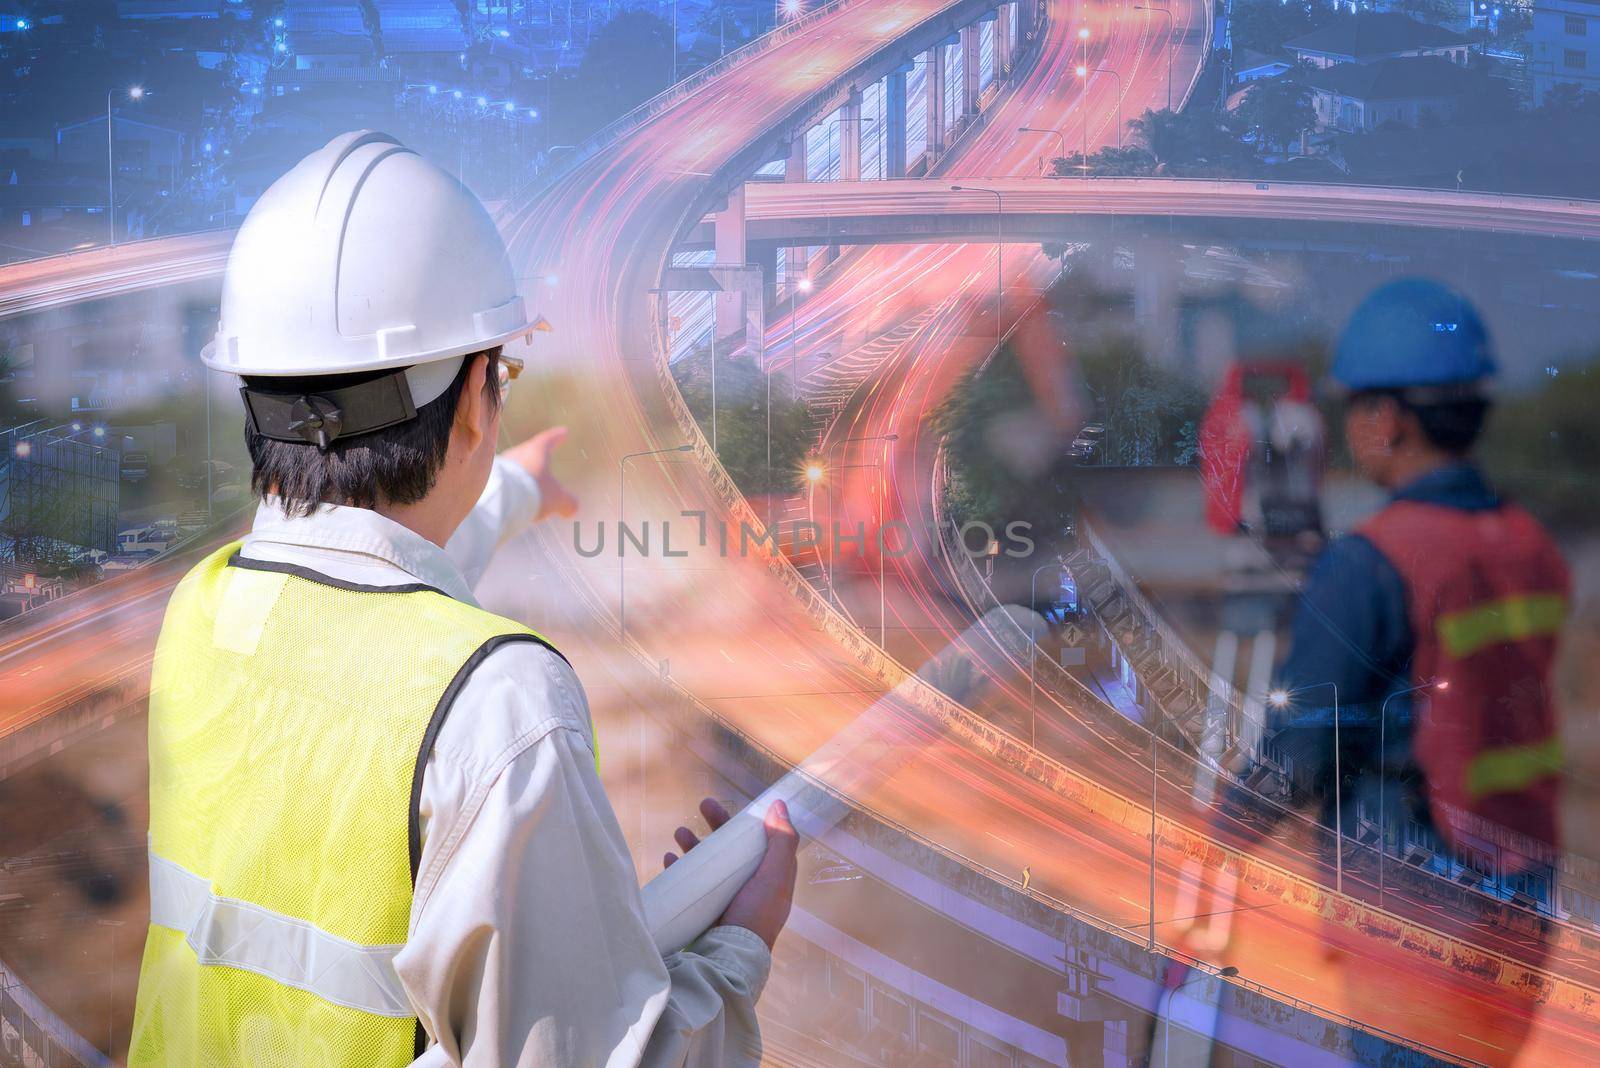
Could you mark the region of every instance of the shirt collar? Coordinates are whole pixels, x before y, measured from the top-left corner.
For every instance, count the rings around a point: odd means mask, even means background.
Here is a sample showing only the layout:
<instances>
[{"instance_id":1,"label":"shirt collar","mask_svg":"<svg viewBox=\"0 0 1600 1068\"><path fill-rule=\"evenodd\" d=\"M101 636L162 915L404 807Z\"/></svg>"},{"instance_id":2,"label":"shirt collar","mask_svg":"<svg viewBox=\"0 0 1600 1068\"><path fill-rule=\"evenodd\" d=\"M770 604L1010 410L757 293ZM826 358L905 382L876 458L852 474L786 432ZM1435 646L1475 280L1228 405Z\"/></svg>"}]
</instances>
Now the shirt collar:
<instances>
[{"instance_id":1,"label":"shirt collar","mask_svg":"<svg viewBox=\"0 0 1600 1068\"><path fill-rule=\"evenodd\" d=\"M293 550L305 550L337 568L340 556L349 557L349 563L369 566L387 564L397 570L396 582L407 579L433 587L458 601L476 605L471 589L445 550L408 528L369 509L329 504L320 505L309 516L288 516L274 497L259 504L251 530L244 540L243 555L252 557L251 548L261 544Z\"/></svg>"},{"instance_id":2,"label":"shirt collar","mask_svg":"<svg viewBox=\"0 0 1600 1068\"><path fill-rule=\"evenodd\" d=\"M1469 510L1491 509L1499 506L1499 498L1483 477L1478 468L1470 462L1463 461L1446 465L1424 473L1396 491L1392 499L1398 501L1409 501L1447 506Z\"/></svg>"}]
</instances>

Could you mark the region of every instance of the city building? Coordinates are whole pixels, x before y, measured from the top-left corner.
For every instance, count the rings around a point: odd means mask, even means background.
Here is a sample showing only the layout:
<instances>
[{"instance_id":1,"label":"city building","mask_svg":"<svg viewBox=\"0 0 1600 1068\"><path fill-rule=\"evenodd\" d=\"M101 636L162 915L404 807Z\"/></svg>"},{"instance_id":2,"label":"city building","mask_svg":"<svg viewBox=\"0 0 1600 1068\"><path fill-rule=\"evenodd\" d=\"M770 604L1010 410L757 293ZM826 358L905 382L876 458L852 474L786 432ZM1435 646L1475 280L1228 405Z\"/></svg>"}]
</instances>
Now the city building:
<instances>
[{"instance_id":1,"label":"city building","mask_svg":"<svg viewBox=\"0 0 1600 1068\"><path fill-rule=\"evenodd\" d=\"M1402 57L1437 56L1459 65L1467 65L1471 40L1454 30L1425 23L1400 13L1364 11L1287 42L1284 47L1298 62L1311 67L1324 68L1342 64L1364 64Z\"/></svg>"},{"instance_id":2,"label":"city building","mask_svg":"<svg viewBox=\"0 0 1600 1068\"><path fill-rule=\"evenodd\" d=\"M235 0L116 0L118 18L124 20L191 19L218 19L226 13L248 18L247 6Z\"/></svg>"},{"instance_id":3,"label":"city building","mask_svg":"<svg viewBox=\"0 0 1600 1068\"><path fill-rule=\"evenodd\" d=\"M116 546L115 528L120 498L120 468L118 451L95 440L81 423L76 429L36 421L0 433L0 562L30 568L39 563L60 563L75 559L92 550L111 552Z\"/></svg>"},{"instance_id":4,"label":"city building","mask_svg":"<svg viewBox=\"0 0 1600 1068\"><path fill-rule=\"evenodd\" d=\"M1551 90L1558 85L1571 85L1585 92L1600 92L1600 0L1535 0L1532 10L1532 23L1526 34L1529 54L1528 67L1531 75L1535 105L1542 104Z\"/></svg>"},{"instance_id":5,"label":"city building","mask_svg":"<svg viewBox=\"0 0 1600 1068\"><path fill-rule=\"evenodd\" d=\"M1233 79L1236 86L1264 79L1275 78L1291 69L1292 64L1285 59L1246 49L1240 49L1235 55Z\"/></svg>"},{"instance_id":6,"label":"city building","mask_svg":"<svg viewBox=\"0 0 1600 1068\"><path fill-rule=\"evenodd\" d=\"M181 177L190 152L190 135L181 129L125 113L114 113L115 175L119 179L172 188ZM55 135L55 155L57 163L96 168L101 174L106 165L106 117L101 114L60 126Z\"/></svg>"},{"instance_id":7,"label":"city building","mask_svg":"<svg viewBox=\"0 0 1600 1068\"><path fill-rule=\"evenodd\" d=\"M1446 121L1454 117L1481 82L1478 77L1447 59L1432 55L1410 58L1386 59L1371 63L1344 63L1310 70L1303 79L1312 91L1318 129L1352 133L1372 131L1390 124L1413 128L1428 120Z\"/></svg>"}]
</instances>

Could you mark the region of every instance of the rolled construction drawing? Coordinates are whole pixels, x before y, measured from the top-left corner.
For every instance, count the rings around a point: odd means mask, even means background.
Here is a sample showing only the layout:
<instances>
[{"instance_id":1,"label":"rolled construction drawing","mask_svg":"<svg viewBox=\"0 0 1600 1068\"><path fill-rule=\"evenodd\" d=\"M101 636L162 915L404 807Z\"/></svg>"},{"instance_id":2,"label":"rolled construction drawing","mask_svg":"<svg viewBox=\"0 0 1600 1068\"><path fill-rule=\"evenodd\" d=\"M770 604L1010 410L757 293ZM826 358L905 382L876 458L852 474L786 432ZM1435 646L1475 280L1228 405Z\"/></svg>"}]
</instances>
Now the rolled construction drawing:
<instances>
[{"instance_id":1,"label":"rolled construction drawing","mask_svg":"<svg viewBox=\"0 0 1600 1068\"><path fill-rule=\"evenodd\" d=\"M765 815L773 800L785 800L791 820L804 839L815 839L836 825L848 811L841 799L890 777L919 753L918 732L907 728L927 722L911 692L921 685L969 677L975 660L993 661L1000 655L984 634L1002 613L1031 634L1042 634L1046 626L1037 613L1015 606L999 606L966 629L959 638L920 667L914 677L900 683L688 853L641 888L646 921L663 956L683 949L712 927L759 864L766 846Z\"/></svg>"}]
</instances>

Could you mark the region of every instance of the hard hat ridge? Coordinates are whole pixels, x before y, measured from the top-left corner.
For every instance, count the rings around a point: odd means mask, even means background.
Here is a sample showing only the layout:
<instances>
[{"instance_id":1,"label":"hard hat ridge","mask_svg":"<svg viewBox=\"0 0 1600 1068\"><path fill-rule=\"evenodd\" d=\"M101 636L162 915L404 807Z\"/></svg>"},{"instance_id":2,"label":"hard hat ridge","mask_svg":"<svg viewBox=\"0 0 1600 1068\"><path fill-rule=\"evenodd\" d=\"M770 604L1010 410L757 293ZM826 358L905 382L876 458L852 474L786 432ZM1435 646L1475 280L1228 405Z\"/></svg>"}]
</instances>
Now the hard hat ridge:
<instances>
[{"instance_id":1,"label":"hard hat ridge","mask_svg":"<svg viewBox=\"0 0 1600 1068\"><path fill-rule=\"evenodd\" d=\"M274 182L249 213L234 242L225 275L218 331L202 357L210 368L253 378L342 376L402 368L412 410L439 396L454 378L463 356L498 346L532 329L501 236L479 200L456 179L389 135L373 130L339 135Z\"/></svg>"},{"instance_id":2,"label":"hard hat ridge","mask_svg":"<svg viewBox=\"0 0 1600 1068\"><path fill-rule=\"evenodd\" d=\"M1497 372L1487 328L1468 298L1433 280L1413 277L1390 282L1376 289L1356 308L1340 338L1330 375L1336 385L1350 392L1383 390L1420 391L1438 399L1479 394L1483 383Z\"/></svg>"}]
</instances>

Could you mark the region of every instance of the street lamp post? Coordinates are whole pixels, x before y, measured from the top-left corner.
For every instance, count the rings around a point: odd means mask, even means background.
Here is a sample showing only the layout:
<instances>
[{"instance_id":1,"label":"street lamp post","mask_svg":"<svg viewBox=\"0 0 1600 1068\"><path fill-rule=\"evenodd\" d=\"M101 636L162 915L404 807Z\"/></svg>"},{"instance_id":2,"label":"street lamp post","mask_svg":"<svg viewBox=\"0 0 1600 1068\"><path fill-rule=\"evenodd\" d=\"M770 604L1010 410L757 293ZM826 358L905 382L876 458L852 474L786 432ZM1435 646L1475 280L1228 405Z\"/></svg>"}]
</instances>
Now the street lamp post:
<instances>
[{"instance_id":1,"label":"street lamp post","mask_svg":"<svg viewBox=\"0 0 1600 1068\"><path fill-rule=\"evenodd\" d=\"M1171 1012L1172 1003L1178 992L1192 983L1203 979L1207 976L1203 973L1185 979L1172 989L1167 996L1167 1011L1165 1017L1163 1047L1163 1067L1170 1063L1170 1046ZM1216 974L1218 978L1233 978L1239 974L1239 967L1230 965L1220 969Z\"/></svg>"},{"instance_id":2,"label":"street lamp post","mask_svg":"<svg viewBox=\"0 0 1600 1068\"><path fill-rule=\"evenodd\" d=\"M811 288L810 279L802 278L790 287L791 349L791 380L793 397L798 398L797 369L797 342L796 291L809 292ZM768 474L768 527L771 528L772 466L772 375L770 367L766 375L766 466Z\"/></svg>"},{"instance_id":3,"label":"street lamp post","mask_svg":"<svg viewBox=\"0 0 1600 1068\"><path fill-rule=\"evenodd\" d=\"M1063 157L1065 156L1064 136L1060 130L1023 126L1018 128L1018 133L1032 133L1050 135L1057 139L1058 149ZM1044 161L1041 157L1040 173L1043 177L1045 173Z\"/></svg>"},{"instance_id":4,"label":"street lamp post","mask_svg":"<svg viewBox=\"0 0 1600 1068\"><path fill-rule=\"evenodd\" d=\"M693 446L688 443L672 448L649 450L628 453L619 458L619 485L617 535L619 591L619 640L625 637L625 590L624 543L622 537L622 525L624 520L625 480L626 463L632 459L693 451Z\"/></svg>"},{"instance_id":5,"label":"street lamp post","mask_svg":"<svg viewBox=\"0 0 1600 1068\"><path fill-rule=\"evenodd\" d=\"M1134 5L1134 10L1163 15L1168 19L1169 37L1166 61L1167 76L1166 109L1170 112L1172 108L1172 53L1175 49L1175 42L1170 39L1173 26L1172 14L1171 9L1144 5Z\"/></svg>"},{"instance_id":6,"label":"street lamp post","mask_svg":"<svg viewBox=\"0 0 1600 1068\"><path fill-rule=\"evenodd\" d=\"M834 585L834 557L835 545L831 538L834 523L833 512L832 483L825 489L825 504L829 507L830 537L827 556L826 579L831 601L838 607L839 603ZM875 441L890 443L898 440L898 434L860 436L842 439L834 443L825 450L824 457L830 457L838 448L851 443ZM882 620L882 585L880 572L880 616ZM821 476L812 479L813 485ZM808 512L812 509L808 499ZM806 473L811 477L811 468Z\"/></svg>"},{"instance_id":7,"label":"street lamp post","mask_svg":"<svg viewBox=\"0 0 1600 1068\"><path fill-rule=\"evenodd\" d=\"M842 147L839 142L840 138L839 128L843 122L850 121L857 123L858 127L875 122L872 117L864 117L858 114L853 118L848 119L842 116L834 119L828 125L828 142L833 148L839 167L839 179L843 180Z\"/></svg>"},{"instance_id":8,"label":"street lamp post","mask_svg":"<svg viewBox=\"0 0 1600 1068\"><path fill-rule=\"evenodd\" d=\"M114 178L114 130L112 106L112 98L117 90L113 88L106 92L107 153L108 157L108 198L107 207L109 238L109 244L116 245ZM144 97L144 89L136 84L127 90L128 98L136 103Z\"/></svg>"},{"instance_id":9,"label":"street lamp post","mask_svg":"<svg viewBox=\"0 0 1600 1068\"><path fill-rule=\"evenodd\" d=\"M952 185L951 191L970 191L983 192L995 196L997 207L996 258L996 342L997 348L1004 337L1003 322L1003 198L1000 191L987 187Z\"/></svg>"},{"instance_id":10,"label":"street lamp post","mask_svg":"<svg viewBox=\"0 0 1600 1068\"><path fill-rule=\"evenodd\" d=\"M1081 65L1077 68L1077 75L1084 80L1084 100L1085 104L1084 125L1084 155L1085 177L1088 172L1087 139L1087 94L1091 74L1109 74L1115 79L1117 88L1115 107L1117 142L1117 149L1122 149L1122 119L1121 104L1123 93L1123 83L1119 72L1111 68L1089 67Z\"/></svg>"},{"instance_id":11,"label":"street lamp post","mask_svg":"<svg viewBox=\"0 0 1600 1068\"><path fill-rule=\"evenodd\" d=\"M1343 863L1342 858L1342 775L1340 739L1340 710L1337 684L1331 681L1310 684L1291 690L1276 690L1269 694L1268 702L1278 709L1287 708L1292 696L1323 687L1331 688L1333 695L1335 824L1336 844L1335 851L1336 873L1336 891L1342 894Z\"/></svg>"},{"instance_id":12,"label":"street lamp post","mask_svg":"<svg viewBox=\"0 0 1600 1068\"><path fill-rule=\"evenodd\" d=\"M1383 908L1385 891L1385 861L1387 826L1386 821L1386 789L1385 776L1387 764L1386 737L1387 706L1395 698L1430 689L1440 692L1449 688L1449 680L1433 679L1387 695L1380 706L1379 789L1379 859L1378 874L1379 908Z\"/></svg>"},{"instance_id":13,"label":"street lamp post","mask_svg":"<svg viewBox=\"0 0 1600 1068\"><path fill-rule=\"evenodd\" d=\"M1029 655L1030 702L1030 748L1037 748L1036 739L1036 686L1035 663L1037 647L1037 639L1030 642ZM1047 569L1060 566L1059 562L1051 561L1036 567L1030 577L1030 587L1029 610L1036 612L1036 581L1039 574Z\"/></svg>"},{"instance_id":14,"label":"street lamp post","mask_svg":"<svg viewBox=\"0 0 1600 1068\"><path fill-rule=\"evenodd\" d=\"M883 530L884 502L882 492L876 495L877 515L878 565L878 592L880 621L879 634L879 645L881 649L886 644L886 603L884 581L884 561L885 549L883 541ZM844 465L840 470L861 469L873 469L879 472L880 483L882 479L883 465L881 460L876 460L871 463L863 464Z\"/></svg>"},{"instance_id":15,"label":"street lamp post","mask_svg":"<svg viewBox=\"0 0 1600 1068\"><path fill-rule=\"evenodd\" d=\"M798 361L797 338L796 293L810 293L813 287L811 279L802 277L790 288L791 320L791 387L793 400L798 400Z\"/></svg>"}]
</instances>

